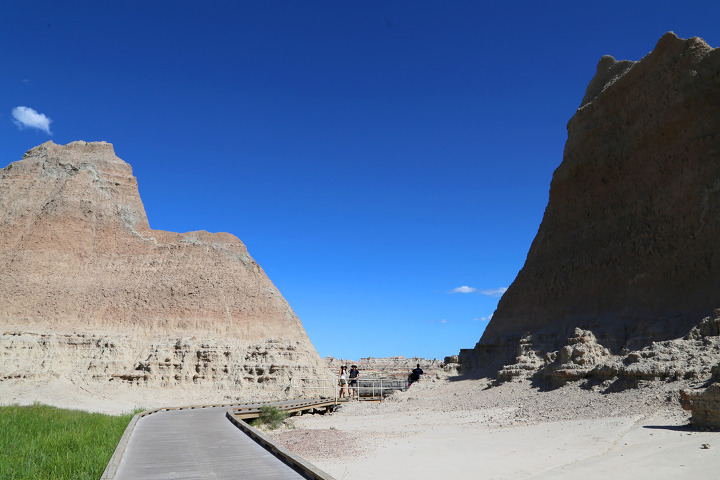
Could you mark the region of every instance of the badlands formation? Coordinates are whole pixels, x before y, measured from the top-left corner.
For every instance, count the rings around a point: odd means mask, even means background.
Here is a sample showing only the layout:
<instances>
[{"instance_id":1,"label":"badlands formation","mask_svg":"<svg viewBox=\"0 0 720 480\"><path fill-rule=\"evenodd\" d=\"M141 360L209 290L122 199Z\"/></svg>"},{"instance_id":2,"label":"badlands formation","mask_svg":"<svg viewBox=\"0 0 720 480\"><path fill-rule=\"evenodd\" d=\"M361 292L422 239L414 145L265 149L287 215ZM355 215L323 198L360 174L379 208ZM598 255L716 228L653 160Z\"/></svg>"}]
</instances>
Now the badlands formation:
<instances>
[{"instance_id":1,"label":"badlands formation","mask_svg":"<svg viewBox=\"0 0 720 480\"><path fill-rule=\"evenodd\" d=\"M720 106L720 49L713 49L699 38L683 40L668 32L649 55L634 63L603 56L577 112L568 124L568 138L563 161L553 176L547 210L523 268L502 298L489 325L476 347L459 353L463 376L453 379L427 378L380 404L352 403L329 417L292 419L292 429L274 434L278 440L340 479L440 478L543 479L717 478L720 471L720 316Z\"/></svg>"},{"instance_id":2,"label":"badlands formation","mask_svg":"<svg viewBox=\"0 0 720 480\"><path fill-rule=\"evenodd\" d=\"M324 360L325 364L334 372L339 372L341 366L345 365L349 367L356 364L362 374L370 376L382 376L402 378L406 378L412 369L414 369L418 363L425 374L439 377L457 374L459 366L457 362L457 356L445 357L444 362L437 359L428 359L417 357L392 356L379 358L371 357L365 357L358 360L343 359L339 359L332 357L326 357Z\"/></svg>"},{"instance_id":3,"label":"badlands formation","mask_svg":"<svg viewBox=\"0 0 720 480\"><path fill-rule=\"evenodd\" d=\"M104 142L73 142L64 146L48 142L26 152L22 159L0 170L0 362L0 399L5 403L36 401L99 411L197 403L225 403L243 399L284 395L292 377L325 377L329 374L295 314L238 238L227 233L190 232L176 233L150 229L131 166L116 156L112 145Z\"/></svg>"},{"instance_id":4,"label":"badlands formation","mask_svg":"<svg viewBox=\"0 0 720 480\"><path fill-rule=\"evenodd\" d=\"M680 39L671 32L663 35L652 52L638 62L618 61L609 56L602 57L579 108L568 124L568 137L562 163L554 173L547 208L522 270L500 301L494 316L475 349L460 352L464 368L498 372L501 380L519 376L541 377L556 386L570 380L614 381L614 389L653 379L707 381L720 356L720 246L720 49L713 49L700 38Z\"/></svg>"},{"instance_id":5,"label":"badlands formation","mask_svg":"<svg viewBox=\"0 0 720 480\"><path fill-rule=\"evenodd\" d=\"M554 173L545 214L520 273L502 297L496 311L474 352L465 352L464 360L499 364L513 359L518 342L529 334L536 349L550 351L561 349L577 327L592 331L598 342L614 353L684 336L720 305L720 251L717 240L720 232L720 53L698 38L684 40L668 32L658 42L654 50L638 62L618 61L607 55L600 59L597 70L575 115L570 119L563 161Z\"/></svg>"},{"instance_id":6,"label":"badlands formation","mask_svg":"<svg viewBox=\"0 0 720 480\"><path fill-rule=\"evenodd\" d=\"M578 110L569 123L565 157L554 175L545 216L520 274L502 298L488 328L474 349L460 351L461 376L427 375L405 392L397 392L381 403L350 402L331 415L306 415L290 419L291 428L269 434L337 479L396 479L481 478L496 479L717 478L720 467L719 433L702 429L716 425L720 403L720 258L716 240L720 235L720 53L698 38L683 40L668 32L648 56L635 63L603 56ZM48 143L30 151L25 158L0 172L0 323L4 330L0 350L4 368L0 396L5 404L29 392L42 400L42 384L67 385L65 404L92 409L118 410L130 400L152 407L137 392L163 392L168 403L177 403L180 392L232 399L242 391L274 393L293 375L320 375L327 371L291 310L234 236L201 232L179 234L149 230L129 166L115 157L109 144L73 144L63 147ZM367 361L367 370L402 369L409 359L396 358ZM331 377L337 376L337 360L327 359ZM448 357L441 368L457 368L456 358Z\"/></svg>"}]
</instances>

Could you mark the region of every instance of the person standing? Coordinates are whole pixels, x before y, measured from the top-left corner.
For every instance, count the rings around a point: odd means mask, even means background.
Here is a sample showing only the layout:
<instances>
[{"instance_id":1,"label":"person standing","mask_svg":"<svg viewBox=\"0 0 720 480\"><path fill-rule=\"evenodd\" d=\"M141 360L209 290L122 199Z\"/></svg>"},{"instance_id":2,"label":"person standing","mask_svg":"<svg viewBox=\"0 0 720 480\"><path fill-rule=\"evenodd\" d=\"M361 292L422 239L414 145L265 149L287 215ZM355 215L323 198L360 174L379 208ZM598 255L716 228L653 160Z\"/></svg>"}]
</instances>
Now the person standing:
<instances>
[{"instance_id":1,"label":"person standing","mask_svg":"<svg viewBox=\"0 0 720 480\"><path fill-rule=\"evenodd\" d=\"M356 391L358 392L358 400L359 398L359 392L358 385L359 371L356 365L352 365L349 374L349 394L352 399Z\"/></svg>"},{"instance_id":2,"label":"person standing","mask_svg":"<svg viewBox=\"0 0 720 480\"><path fill-rule=\"evenodd\" d=\"M425 372L420 368L420 364L417 364L415 370L414 368L409 376L409 386L413 383L419 380L421 375Z\"/></svg>"},{"instance_id":3,"label":"person standing","mask_svg":"<svg viewBox=\"0 0 720 480\"><path fill-rule=\"evenodd\" d=\"M345 396L345 392L347 384L347 366L343 365L340 370L339 376L339 380L338 384L340 388L339 394L339 398L344 398Z\"/></svg>"}]
</instances>

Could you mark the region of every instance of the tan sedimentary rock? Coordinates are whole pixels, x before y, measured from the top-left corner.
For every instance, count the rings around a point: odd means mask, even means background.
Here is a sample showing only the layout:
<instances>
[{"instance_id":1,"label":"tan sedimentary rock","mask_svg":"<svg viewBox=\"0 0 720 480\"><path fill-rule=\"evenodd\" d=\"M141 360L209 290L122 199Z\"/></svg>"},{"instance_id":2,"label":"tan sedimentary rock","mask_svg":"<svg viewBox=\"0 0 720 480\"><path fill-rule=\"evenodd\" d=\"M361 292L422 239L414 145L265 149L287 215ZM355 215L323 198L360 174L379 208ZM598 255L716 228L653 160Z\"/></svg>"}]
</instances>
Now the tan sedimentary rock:
<instances>
[{"instance_id":1,"label":"tan sedimentary rock","mask_svg":"<svg viewBox=\"0 0 720 480\"><path fill-rule=\"evenodd\" d=\"M354 364L359 368L365 370L371 370L381 372L404 371L412 370L418 364L424 369L430 369L439 368L443 362L437 359L428 359L417 357L413 357L407 358L403 356L381 357L363 357L358 360L340 359L329 356L324 359L325 364L334 371L339 370L342 365L350 366Z\"/></svg>"},{"instance_id":2,"label":"tan sedimentary rock","mask_svg":"<svg viewBox=\"0 0 720 480\"><path fill-rule=\"evenodd\" d=\"M448 364L459 364L459 356L457 355L452 355L444 357L443 363L447 365Z\"/></svg>"},{"instance_id":3,"label":"tan sedimentary rock","mask_svg":"<svg viewBox=\"0 0 720 480\"><path fill-rule=\"evenodd\" d=\"M426 376L445 376L457 374L460 367L457 362L453 363L444 362L437 359L428 359L417 357L413 357L407 358L403 356L383 357L362 357L359 361L346 359L339 359L329 356L324 359L325 364L334 372L339 372L341 366L345 365L349 367L354 364L357 365L362 374L373 376L386 376L391 377L404 378L419 364Z\"/></svg>"},{"instance_id":4,"label":"tan sedimentary rock","mask_svg":"<svg viewBox=\"0 0 720 480\"><path fill-rule=\"evenodd\" d=\"M68 379L94 392L116 384L155 389L166 404L170 399L161 392L170 387L203 396L216 389L219 397L281 393L293 377L316 377L328 374L296 315L238 238L228 233L191 232L175 233L151 229L129 164L115 156L112 144L76 142L63 146L48 142L28 151L22 159L0 170L0 359L3 366L0 389L7 389L20 382L50 382L57 379Z\"/></svg>"},{"instance_id":5,"label":"tan sedimentary rock","mask_svg":"<svg viewBox=\"0 0 720 480\"><path fill-rule=\"evenodd\" d=\"M573 336L567 340L568 344L558 351L547 353L543 370L543 376L555 384L563 384L568 381L582 379L590 376L599 365L608 366L613 359L609 350L598 343L594 335L591 331L576 328Z\"/></svg>"},{"instance_id":6,"label":"tan sedimentary rock","mask_svg":"<svg viewBox=\"0 0 720 480\"><path fill-rule=\"evenodd\" d=\"M680 391L681 399L681 404L684 409L692 411L692 422L695 426L700 427L716 429L720 429L720 363L713 368L713 374L711 383L704 388L690 389L684 389Z\"/></svg>"},{"instance_id":7,"label":"tan sedimentary rock","mask_svg":"<svg viewBox=\"0 0 720 480\"><path fill-rule=\"evenodd\" d=\"M616 61L610 56L602 57L579 108L568 124L568 137L562 162L553 175L547 208L522 270L501 299L491 321L476 348L461 352L462 362L469 367L488 366L495 370L512 359L519 337L530 331L536 349L546 352L559 350L576 327L594 332L598 342L616 354L625 350L639 350L652 343L681 337L720 303L720 149L720 49L714 49L698 38L680 39L671 33L663 35L652 52L638 62Z\"/></svg>"},{"instance_id":8,"label":"tan sedimentary rock","mask_svg":"<svg viewBox=\"0 0 720 480\"><path fill-rule=\"evenodd\" d=\"M528 333L519 340L517 355L513 364L503 366L497 374L497 380L502 381L512 380L517 377L525 378L533 376L543 364L540 352L534 349L533 344L533 339L531 334Z\"/></svg>"},{"instance_id":9,"label":"tan sedimentary rock","mask_svg":"<svg viewBox=\"0 0 720 480\"><path fill-rule=\"evenodd\" d=\"M677 382L678 388L705 382L711 378L713 367L720 359L720 309L716 309L714 317L706 317L683 338L654 342L640 350L625 350L616 355L599 343L591 331L576 328L573 336L567 339L567 344L558 350L545 353L544 359L540 359L540 351L534 349L532 336L526 335L520 340L515 363L503 367L496 375L499 382L517 379L541 379L545 381L545 386L558 387L570 381L581 381L587 386L607 392L613 392L636 387L644 382L653 381Z\"/></svg>"}]
</instances>

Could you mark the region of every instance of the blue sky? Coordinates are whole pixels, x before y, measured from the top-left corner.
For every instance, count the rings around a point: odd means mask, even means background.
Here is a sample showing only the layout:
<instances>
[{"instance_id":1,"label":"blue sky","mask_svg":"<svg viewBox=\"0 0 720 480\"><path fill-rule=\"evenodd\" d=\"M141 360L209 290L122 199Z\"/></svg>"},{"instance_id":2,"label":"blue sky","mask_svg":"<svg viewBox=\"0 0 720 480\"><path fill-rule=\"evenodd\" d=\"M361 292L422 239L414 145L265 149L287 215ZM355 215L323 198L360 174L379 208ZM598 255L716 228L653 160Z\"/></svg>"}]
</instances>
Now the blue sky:
<instances>
[{"instance_id":1,"label":"blue sky","mask_svg":"<svg viewBox=\"0 0 720 480\"><path fill-rule=\"evenodd\" d=\"M7 0L0 3L0 167L20 159L25 151L50 139L61 145L76 140L112 142L119 157L131 163L152 228L180 232L196 230L225 231L238 236L295 310L321 356L352 358L398 355L442 358L477 343L502 293L520 270L545 210L552 173L562 160L567 122L575 112L602 54L636 61L653 49L661 35L670 29L683 38L700 36L713 46L720 46L720 1L517 2L337 1L246 2L132 1L44 2Z\"/></svg>"}]
</instances>

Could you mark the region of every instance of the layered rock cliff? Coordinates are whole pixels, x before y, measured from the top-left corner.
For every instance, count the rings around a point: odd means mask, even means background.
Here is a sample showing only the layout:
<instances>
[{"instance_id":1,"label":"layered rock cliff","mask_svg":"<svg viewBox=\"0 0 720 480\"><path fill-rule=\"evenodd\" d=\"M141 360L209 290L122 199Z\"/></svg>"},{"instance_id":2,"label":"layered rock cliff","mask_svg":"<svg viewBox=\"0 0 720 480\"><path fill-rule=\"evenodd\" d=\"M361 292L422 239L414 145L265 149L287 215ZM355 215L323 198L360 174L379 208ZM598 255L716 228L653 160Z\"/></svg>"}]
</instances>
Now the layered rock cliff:
<instances>
[{"instance_id":1,"label":"layered rock cliff","mask_svg":"<svg viewBox=\"0 0 720 480\"><path fill-rule=\"evenodd\" d=\"M466 365L497 367L512 362L521 338L532 338L534 347L539 353L562 349L577 327L593 332L597 342L613 354L645 347L652 343L681 337L720 305L720 147L720 49L713 49L699 38L681 39L669 32L660 39L654 50L638 62L618 61L608 56L603 57L578 109L568 124L568 136L563 159L553 176L547 208L522 270L500 301L491 321L475 349L462 351L461 358Z\"/></svg>"},{"instance_id":2,"label":"layered rock cliff","mask_svg":"<svg viewBox=\"0 0 720 480\"><path fill-rule=\"evenodd\" d=\"M196 392L205 399L212 390L218 401L242 396L277 395L285 389L292 377L316 377L329 375L296 315L238 238L228 233L191 232L175 233L150 229L131 166L116 156L112 144L76 142L63 146L48 142L28 151L22 159L0 170L0 356L3 367L0 390L25 382L50 382L63 379L96 392L112 385L156 389L164 404L171 400L166 390ZM155 401L145 393L144 406Z\"/></svg>"},{"instance_id":3,"label":"layered rock cliff","mask_svg":"<svg viewBox=\"0 0 720 480\"><path fill-rule=\"evenodd\" d=\"M426 377L446 377L449 375L457 375L459 367L457 363L457 358L450 357L446 357L445 362L438 359L429 359L418 357L413 357L407 358L403 356L383 357L379 358L371 357L363 357L358 360L340 359L328 356L324 360L325 364L334 372L338 374L342 365L349 366L356 365L363 376L407 378L408 374L419 364L423 370Z\"/></svg>"}]
</instances>

